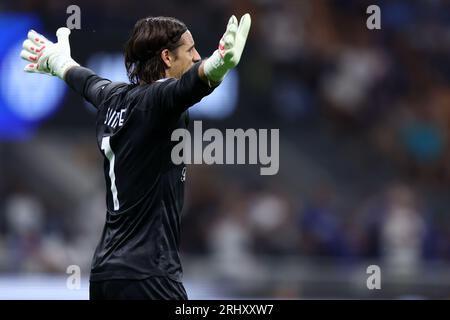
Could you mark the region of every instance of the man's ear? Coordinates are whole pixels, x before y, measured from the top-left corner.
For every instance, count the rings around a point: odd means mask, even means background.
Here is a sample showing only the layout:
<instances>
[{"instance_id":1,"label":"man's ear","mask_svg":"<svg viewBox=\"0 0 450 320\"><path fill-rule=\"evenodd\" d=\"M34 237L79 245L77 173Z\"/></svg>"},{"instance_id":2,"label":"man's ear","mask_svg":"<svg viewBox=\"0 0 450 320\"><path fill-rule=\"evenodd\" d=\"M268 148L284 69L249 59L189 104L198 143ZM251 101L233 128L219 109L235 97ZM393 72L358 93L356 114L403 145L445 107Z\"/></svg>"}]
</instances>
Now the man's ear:
<instances>
[{"instance_id":1,"label":"man's ear","mask_svg":"<svg viewBox=\"0 0 450 320\"><path fill-rule=\"evenodd\" d=\"M165 49L161 51L161 58L165 64L167 68L170 68L172 63L172 58L168 49Z\"/></svg>"}]
</instances>

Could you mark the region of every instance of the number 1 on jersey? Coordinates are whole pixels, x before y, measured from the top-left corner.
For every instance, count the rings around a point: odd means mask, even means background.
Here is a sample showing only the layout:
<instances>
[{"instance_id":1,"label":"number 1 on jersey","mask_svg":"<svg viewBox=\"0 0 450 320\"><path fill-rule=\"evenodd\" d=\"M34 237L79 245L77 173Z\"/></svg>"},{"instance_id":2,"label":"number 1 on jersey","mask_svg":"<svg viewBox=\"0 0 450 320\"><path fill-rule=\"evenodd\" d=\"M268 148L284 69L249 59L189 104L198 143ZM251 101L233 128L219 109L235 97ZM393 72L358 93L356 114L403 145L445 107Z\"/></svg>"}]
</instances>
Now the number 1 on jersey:
<instances>
[{"instance_id":1,"label":"number 1 on jersey","mask_svg":"<svg viewBox=\"0 0 450 320\"><path fill-rule=\"evenodd\" d=\"M116 178L115 177L114 167L115 161L115 156L111 148L110 141L110 137L103 137L101 146L101 150L104 151L106 157L109 161L109 174L111 185L111 189L114 207L114 211L119 209L119 204L117 188L115 182Z\"/></svg>"}]
</instances>

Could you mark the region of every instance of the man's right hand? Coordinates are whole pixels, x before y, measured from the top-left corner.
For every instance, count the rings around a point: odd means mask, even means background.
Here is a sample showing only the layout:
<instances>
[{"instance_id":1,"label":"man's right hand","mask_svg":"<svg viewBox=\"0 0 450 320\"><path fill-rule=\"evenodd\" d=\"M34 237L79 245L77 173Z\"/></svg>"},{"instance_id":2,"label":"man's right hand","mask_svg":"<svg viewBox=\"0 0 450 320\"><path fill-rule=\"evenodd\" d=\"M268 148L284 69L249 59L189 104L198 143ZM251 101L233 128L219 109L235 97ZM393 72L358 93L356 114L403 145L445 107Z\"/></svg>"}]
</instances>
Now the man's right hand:
<instances>
[{"instance_id":1,"label":"man's right hand","mask_svg":"<svg viewBox=\"0 0 450 320\"><path fill-rule=\"evenodd\" d=\"M31 29L28 33L28 39L23 42L23 49L20 54L21 58L31 63L23 69L27 72L40 73L51 75L55 75L64 80L65 73L72 67L80 65L72 59L70 55L70 46L69 41L70 29L64 27L58 29L56 33L58 39L58 43L53 43L40 34Z\"/></svg>"}]
</instances>

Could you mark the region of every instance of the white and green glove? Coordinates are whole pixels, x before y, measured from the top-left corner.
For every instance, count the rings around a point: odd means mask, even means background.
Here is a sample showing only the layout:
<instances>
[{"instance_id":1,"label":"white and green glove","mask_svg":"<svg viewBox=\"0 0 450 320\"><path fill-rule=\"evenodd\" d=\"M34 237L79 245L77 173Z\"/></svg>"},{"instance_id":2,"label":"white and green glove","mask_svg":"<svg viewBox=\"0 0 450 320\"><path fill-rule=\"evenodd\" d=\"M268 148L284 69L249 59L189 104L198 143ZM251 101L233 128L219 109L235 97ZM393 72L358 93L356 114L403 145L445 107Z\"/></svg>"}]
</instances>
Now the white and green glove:
<instances>
[{"instance_id":1,"label":"white and green glove","mask_svg":"<svg viewBox=\"0 0 450 320\"><path fill-rule=\"evenodd\" d=\"M205 74L209 80L216 83L221 82L229 70L235 67L239 62L247 39L251 24L251 18L248 13L243 15L239 23L234 15L230 18L225 32L219 43L218 49L204 62L204 70Z\"/></svg>"},{"instance_id":2,"label":"white and green glove","mask_svg":"<svg viewBox=\"0 0 450 320\"><path fill-rule=\"evenodd\" d=\"M28 33L28 39L23 42L23 49L20 54L21 58L30 62L23 70L27 72L42 73L50 75L55 75L64 80L64 76L68 69L74 66L78 66L80 65L71 58L70 51L69 36L71 32L69 28L63 27L57 30L56 34L58 41L57 43L53 43L40 34L31 29Z\"/></svg>"}]
</instances>

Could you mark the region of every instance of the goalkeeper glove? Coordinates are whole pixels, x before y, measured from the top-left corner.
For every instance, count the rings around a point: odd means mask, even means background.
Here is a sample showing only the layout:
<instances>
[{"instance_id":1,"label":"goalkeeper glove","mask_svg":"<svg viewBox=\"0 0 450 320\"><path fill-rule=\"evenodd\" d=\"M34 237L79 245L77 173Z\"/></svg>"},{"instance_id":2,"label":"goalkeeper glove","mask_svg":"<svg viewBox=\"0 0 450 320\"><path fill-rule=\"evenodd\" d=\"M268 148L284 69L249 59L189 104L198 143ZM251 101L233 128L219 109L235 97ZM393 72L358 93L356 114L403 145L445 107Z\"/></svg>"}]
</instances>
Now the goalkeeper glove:
<instances>
[{"instance_id":1,"label":"goalkeeper glove","mask_svg":"<svg viewBox=\"0 0 450 320\"><path fill-rule=\"evenodd\" d=\"M205 61L204 68L205 74L209 80L216 83L221 82L229 70L235 67L239 63L247 38L251 24L251 18L248 13L243 16L238 24L237 18L234 15L230 18L225 32L219 43L218 49Z\"/></svg>"},{"instance_id":2,"label":"goalkeeper glove","mask_svg":"<svg viewBox=\"0 0 450 320\"><path fill-rule=\"evenodd\" d=\"M21 58L30 62L23 70L27 72L42 73L55 76L55 75L64 80L64 76L68 69L74 66L79 66L79 64L72 59L70 55L70 51L69 36L71 32L70 29L64 27L58 29L56 33L58 41L57 43L51 42L42 35L37 33L33 30L28 31L28 39L23 42L23 49L20 54Z\"/></svg>"}]
</instances>

